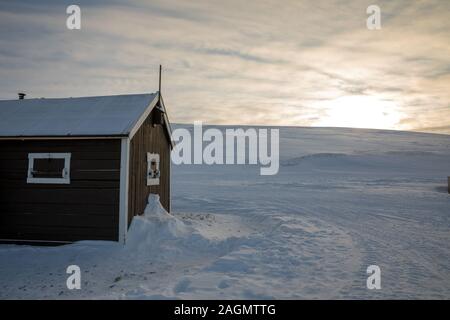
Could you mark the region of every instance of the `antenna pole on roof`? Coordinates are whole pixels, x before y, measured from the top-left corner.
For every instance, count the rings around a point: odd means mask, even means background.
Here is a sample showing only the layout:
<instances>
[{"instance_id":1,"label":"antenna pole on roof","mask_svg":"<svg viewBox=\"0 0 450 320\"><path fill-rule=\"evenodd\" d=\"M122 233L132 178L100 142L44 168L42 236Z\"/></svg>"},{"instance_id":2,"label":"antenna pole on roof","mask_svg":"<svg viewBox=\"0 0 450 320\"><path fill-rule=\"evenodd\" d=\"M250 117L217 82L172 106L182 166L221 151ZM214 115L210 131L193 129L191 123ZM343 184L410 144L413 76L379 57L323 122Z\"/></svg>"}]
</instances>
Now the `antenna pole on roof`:
<instances>
[{"instance_id":1,"label":"antenna pole on roof","mask_svg":"<svg viewBox=\"0 0 450 320\"><path fill-rule=\"evenodd\" d=\"M160 64L159 69L159 96L161 96L161 77L162 71L162 67Z\"/></svg>"}]
</instances>

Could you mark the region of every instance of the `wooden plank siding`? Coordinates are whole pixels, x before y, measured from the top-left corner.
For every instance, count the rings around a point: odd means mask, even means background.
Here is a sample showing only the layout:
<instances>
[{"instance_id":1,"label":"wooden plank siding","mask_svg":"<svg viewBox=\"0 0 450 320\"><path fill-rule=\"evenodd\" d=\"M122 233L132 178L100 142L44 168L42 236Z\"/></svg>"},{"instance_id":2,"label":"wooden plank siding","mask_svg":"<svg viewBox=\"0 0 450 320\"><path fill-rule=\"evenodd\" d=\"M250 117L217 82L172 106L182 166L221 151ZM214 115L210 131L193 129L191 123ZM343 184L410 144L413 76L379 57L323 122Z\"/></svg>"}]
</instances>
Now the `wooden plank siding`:
<instances>
[{"instance_id":1,"label":"wooden plank siding","mask_svg":"<svg viewBox=\"0 0 450 320\"><path fill-rule=\"evenodd\" d=\"M120 140L114 139L107 140L91 139L84 140L6 140L0 141L0 239L51 241L104 240L118 240L118 235L120 168ZM71 153L70 174L70 184L33 184L27 183L28 153Z\"/></svg>"},{"instance_id":2,"label":"wooden plank siding","mask_svg":"<svg viewBox=\"0 0 450 320\"><path fill-rule=\"evenodd\" d=\"M170 212L170 155L171 149L167 132L163 125L152 125L153 111L138 130L131 140L130 147L130 156L128 214L128 225L129 227L134 215L142 215L147 203L148 195L151 193L159 194L161 203L166 210ZM153 186L147 186L147 152L160 154L160 184Z\"/></svg>"}]
</instances>

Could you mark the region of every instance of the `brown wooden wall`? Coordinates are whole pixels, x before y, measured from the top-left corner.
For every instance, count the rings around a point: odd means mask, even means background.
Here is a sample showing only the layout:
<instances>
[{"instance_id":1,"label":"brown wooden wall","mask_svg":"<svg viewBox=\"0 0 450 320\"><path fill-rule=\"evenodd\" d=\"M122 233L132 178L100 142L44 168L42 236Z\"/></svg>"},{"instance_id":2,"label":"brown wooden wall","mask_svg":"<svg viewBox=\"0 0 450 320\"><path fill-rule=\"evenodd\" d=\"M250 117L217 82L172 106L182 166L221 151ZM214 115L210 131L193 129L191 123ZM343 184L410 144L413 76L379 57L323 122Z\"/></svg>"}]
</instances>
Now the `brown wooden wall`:
<instances>
[{"instance_id":1,"label":"brown wooden wall","mask_svg":"<svg viewBox=\"0 0 450 320\"><path fill-rule=\"evenodd\" d=\"M170 152L171 150L167 134L163 125L152 125L152 118L155 112L152 112L141 127L132 138L130 146L129 196L128 225L130 225L133 216L143 214L150 193L154 193L159 194L161 203L166 210L170 212ZM147 186L147 152L160 154L160 184L156 186Z\"/></svg>"},{"instance_id":2,"label":"brown wooden wall","mask_svg":"<svg viewBox=\"0 0 450 320\"><path fill-rule=\"evenodd\" d=\"M38 140L16 141L0 141L0 239L16 239L57 241L96 240L117 240L118 236L120 161L120 140L93 140ZM71 152L70 184L27 184L28 153Z\"/></svg>"}]
</instances>

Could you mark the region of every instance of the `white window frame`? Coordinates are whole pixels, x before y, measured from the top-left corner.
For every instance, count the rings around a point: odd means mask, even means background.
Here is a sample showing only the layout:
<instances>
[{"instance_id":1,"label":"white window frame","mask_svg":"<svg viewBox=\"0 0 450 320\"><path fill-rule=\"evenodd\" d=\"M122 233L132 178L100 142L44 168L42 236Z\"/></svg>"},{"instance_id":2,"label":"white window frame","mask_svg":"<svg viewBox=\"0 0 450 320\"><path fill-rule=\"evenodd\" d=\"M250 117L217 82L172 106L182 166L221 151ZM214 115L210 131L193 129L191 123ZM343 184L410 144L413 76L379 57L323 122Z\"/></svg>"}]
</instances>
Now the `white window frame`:
<instances>
[{"instance_id":1,"label":"white window frame","mask_svg":"<svg viewBox=\"0 0 450 320\"><path fill-rule=\"evenodd\" d=\"M160 155L156 153L147 153L147 186L159 185L160 183ZM156 171L157 172L153 173L151 168L151 164L154 159L156 162Z\"/></svg>"},{"instance_id":2,"label":"white window frame","mask_svg":"<svg viewBox=\"0 0 450 320\"><path fill-rule=\"evenodd\" d=\"M46 184L70 184L70 165L71 153L29 153L28 156L29 161L28 166L27 183ZM64 166L61 178L47 178L33 177L32 173L34 170L34 159L64 159Z\"/></svg>"}]
</instances>

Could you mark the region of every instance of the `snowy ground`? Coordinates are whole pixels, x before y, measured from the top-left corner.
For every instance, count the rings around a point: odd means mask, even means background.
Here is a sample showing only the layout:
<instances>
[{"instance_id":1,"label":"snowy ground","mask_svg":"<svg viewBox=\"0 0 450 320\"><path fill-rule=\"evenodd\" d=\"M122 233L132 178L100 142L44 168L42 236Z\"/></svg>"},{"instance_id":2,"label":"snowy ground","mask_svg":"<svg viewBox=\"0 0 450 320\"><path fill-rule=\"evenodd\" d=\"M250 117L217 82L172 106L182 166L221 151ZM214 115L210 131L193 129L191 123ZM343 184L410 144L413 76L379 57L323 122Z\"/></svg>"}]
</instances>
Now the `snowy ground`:
<instances>
[{"instance_id":1,"label":"snowy ground","mask_svg":"<svg viewBox=\"0 0 450 320\"><path fill-rule=\"evenodd\" d=\"M259 176L259 166L173 166L172 206L173 216L167 215L152 201L146 216L135 219L129 233L130 239L125 247L107 242L82 242L62 247L40 247L0 245L0 298L95 298L122 299L207 298L218 299L241 298L250 299L281 298L294 299L317 298L371 299L388 298L450 298L450 196L447 192L447 178L450 174L450 136L373 130L320 128L283 128L280 132L281 167L277 176ZM80 265L82 272L82 289L69 291L66 287L66 267L71 264ZM373 263L381 267L381 290L366 290L366 268Z\"/></svg>"}]
</instances>

